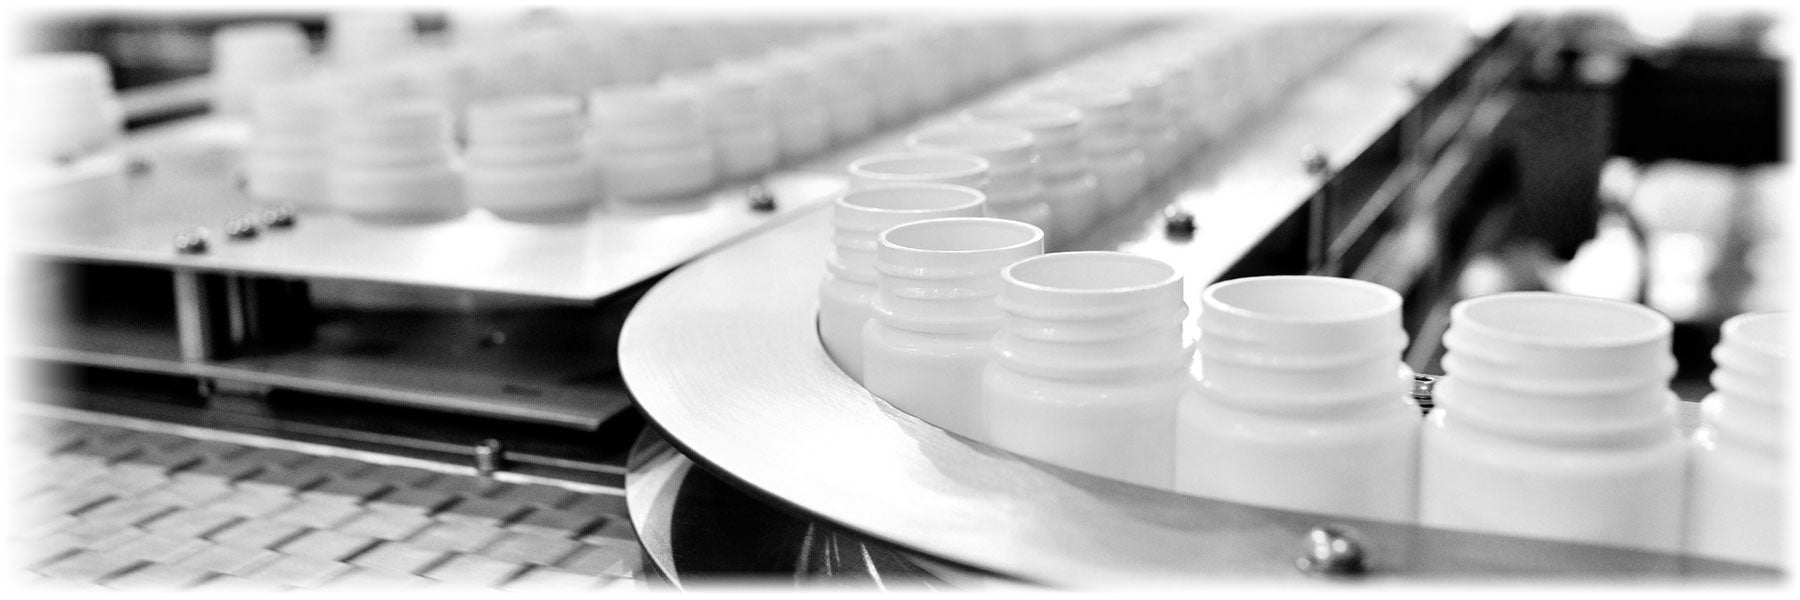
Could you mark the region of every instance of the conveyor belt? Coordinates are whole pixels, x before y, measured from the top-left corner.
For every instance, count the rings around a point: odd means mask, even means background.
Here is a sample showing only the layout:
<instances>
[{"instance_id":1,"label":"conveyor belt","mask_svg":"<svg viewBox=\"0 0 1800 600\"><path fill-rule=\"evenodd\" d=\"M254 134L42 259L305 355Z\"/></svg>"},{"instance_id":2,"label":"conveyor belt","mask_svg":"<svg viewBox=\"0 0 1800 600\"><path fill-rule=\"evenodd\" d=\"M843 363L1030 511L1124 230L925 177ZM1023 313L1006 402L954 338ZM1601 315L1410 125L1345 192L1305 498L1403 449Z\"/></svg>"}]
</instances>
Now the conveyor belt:
<instances>
[{"instance_id":1,"label":"conveyor belt","mask_svg":"<svg viewBox=\"0 0 1800 600\"><path fill-rule=\"evenodd\" d=\"M266 446L69 420L35 417L15 421L23 481L19 513L26 517L14 538L25 580L44 589L363 589L381 587L489 588L546 591L636 588L640 552L619 493L587 486L503 482L382 455L298 451L272 439Z\"/></svg>"}]
</instances>

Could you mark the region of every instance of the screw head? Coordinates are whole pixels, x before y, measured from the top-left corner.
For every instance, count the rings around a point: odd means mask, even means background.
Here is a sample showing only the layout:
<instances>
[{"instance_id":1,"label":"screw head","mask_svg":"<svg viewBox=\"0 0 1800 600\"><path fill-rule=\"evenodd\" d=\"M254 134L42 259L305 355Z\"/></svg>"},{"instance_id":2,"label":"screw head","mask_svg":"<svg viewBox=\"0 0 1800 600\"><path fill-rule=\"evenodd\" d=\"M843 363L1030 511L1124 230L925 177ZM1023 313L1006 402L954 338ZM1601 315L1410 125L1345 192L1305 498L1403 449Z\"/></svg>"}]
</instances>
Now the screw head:
<instances>
[{"instance_id":1,"label":"screw head","mask_svg":"<svg viewBox=\"0 0 1800 600\"><path fill-rule=\"evenodd\" d=\"M1302 571L1312 575L1333 576L1356 575L1367 571L1367 557L1364 545L1354 531L1346 527L1329 524L1312 528L1306 536L1304 552L1295 565Z\"/></svg>"},{"instance_id":2,"label":"screw head","mask_svg":"<svg viewBox=\"0 0 1800 600\"><path fill-rule=\"evenodd\" d=\"M779 206L775 197L765 186L760 185L752 185L746 191L750 207L752 210L760 212L768 212L773 211Z\"/></svg>"},{"instance_id":3,"label":"screw head","mask_svg":"<svg viewBox=\"0 0 1800 600\"><path fill-rule=\"evenodd\" d=\"M292 227L296 222L295 210L290 206L283 204L263 210L258 216L260 223L265 227L272 229L282 229Z\"/></svg>"},{"instance_id":4,"label":"screw head","mask_svg":"<svg viewBox=\"0 0 1800 600\"><path fill-rule=\"evenodd\" d=\"M504 459L504 445L497 439L489 438L476 445L474 454L477 471L483 475L490 475L495 472L501 470Z\"/></svg>"},{"instance_id":5,"label":"screw head","mask_svg":"<svg viewBox=\"0 0 1800 600\"><path fill-rule=\"evenodd\" d=\"M1302 150L1303 167L1308 174L1316 176L1322 176L1328 174L1330 170L1329 160L1324 151L1315 146L1307 145Z\"/></svg>"},{"instance_id":6,"label":"screw head","mask_svg":"<svg viewBox=\"0 0 1800 600\"><path fill-rule=\"evenodd\" d=\"M175 251L180 254L205 254L209 248L208 238L210 234L203 228L198 228L192 231L176 235L173 243Z\"/></svg>"},{"instance_id":7,"label":"screw head","mask_svg":"<svg viewBox=\"0 0 1800 600\"><path fill-rule=\"evenodd\" d=\"M225 229L228 238L234 240L246 240L255 238L261 232L256 217L248 217L232 219L226 222Z\"/></svg>"},{"instance_id":8,"label":"screw head","mask_svg":"<svg viewBox=\"0 0 1800 600\"><path fill-rule=\"evenodd\" d=\"M1192 213L1182 209L1172 207L1164 212L1165 232L1170 238L1186 239L1191 238L1197 230L1197 225L1195 217Z\"/></svg>"}]
</instances>

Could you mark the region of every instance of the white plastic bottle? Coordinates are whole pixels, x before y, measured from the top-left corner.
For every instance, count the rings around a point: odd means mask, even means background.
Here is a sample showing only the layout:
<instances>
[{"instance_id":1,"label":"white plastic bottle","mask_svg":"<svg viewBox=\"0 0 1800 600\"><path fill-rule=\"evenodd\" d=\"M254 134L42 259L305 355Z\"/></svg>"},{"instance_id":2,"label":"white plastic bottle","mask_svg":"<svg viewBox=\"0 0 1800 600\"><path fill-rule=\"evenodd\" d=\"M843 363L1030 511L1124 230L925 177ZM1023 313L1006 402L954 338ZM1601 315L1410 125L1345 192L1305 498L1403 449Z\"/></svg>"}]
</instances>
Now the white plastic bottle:
<instances>
[{"instance_id":1,"label":"white plastic bottle","mask_svg":"<svg viewBox=\"0 0 1800 600\"><path fill-rule=\"evenodd\" d=\"M1132 134L1136 139L1136 146L1143 154L1146 171L1151 179L1165 175L1174 167L1179 156L1179 130L1168 109L1170 87L1162 70L1156 67L1153 61L1130 53L1107 60L1087 62L1060 73L1057 78L1074 83L1124 87L1130 90L1129 121Z\"/></svg>"},{"instance_id":2,"label":"white plastic bottle","mask_svg":"<svg viewBox=\"0 0 1800 600\"><path fill-rule=\"evenodd\" d=\"M347 9L333 12L328 16L327 29L329 49L333 62L341 66L354 67L390 59L416 51L419 47L418 33L412 16L404 11L388 9Z\"/></svg>"},{"instance_id":3,"label":"white plastic bottle","mask_svg":"<svg viewBox=\"0 0 1800 600\"><path fill-rule=\"evenodd\" d=\"M350 108L339 113L332 128L328 180L328 202L334 209L367 221L390 223L428 222L452 219L467 213L468 205L463 193L460 168L454 154L449 110L435 102L414 101Z\"/></svg>"},{"instance_id":4,"label":"white plastic bottle","mask_svg":"<svg viewBox=\"0 0 1800 600\"><path fill-rule=\"evenodd\" d=\"M1435 386L1435 406L1421 436L1419 523L1427 526L1673 552L1679 550L1685 492L1686 448L1677 430L1675 397L1667 386L1676 366L1670 352L1671 323L1665 316L1641 305L1595 298L1540 292L1516 292L1472 298L1455 304L1446 336L1445 377Z\"/></svg>"},{"instance_id":5,"label":"white plastic bottle","mask_svg":"<svg viewBox=\"0 0 1800 600\"><path fill-rule=\"evenodd\" d=\"M285 202L302 211L319 211L327 208L326 184L333 108L321 86L303 81L268 85L252 94L250 115L251 141L245 153L244 173L249 195L255 199Z\"/></svg>"},{"instance_id":6,"label":"white plastic bottle","mask_svg":"<svg viewBox=\"0 0 1800 600\"><path fill-rule=\"evenodd\" d=\"M1767 312L1735 316L1722 325L1721 340L1712 353L1717 366L1710 377L1716 391L1701 402L1702 424L1690 440L1691 464L1684 548L1687 552L1709 557L1778 567L1786 563L1783 536L1787 529L1785 493L1785 404L1791 400L1788 335L1793 313Z\"/></svg>"},{"instance_id":7,"label":"white plastic bottle","mask_svg":"<svg viewBox=\"0 0 1800 600\"><path fill-rule=\"evenodd\" d=\"M1060 244L1067 244L1081 236L1097 219L1102 206L1097 179L1090 170L1081 146L1080 127L1083 118L1080 110L1068 105L1032 102L1028 103L1000 103L981 106L964 111L961 115L963 121L1020 127L1034 134L1037 170L1055 226L1049 235Z\"/></svg>"},{"instance_id":8,"label":"white plastic bottle","mask_svg":"<svg viewBox=\"0 0 1800 600\"><path fill-rule=\"evenodd\" d=\"M859 382L863 380L862 329L874 314L871 304L877 290L877 275L874 269L879 233L893 226L927 219L982 216L985 196L974 188L934 183L899 183L873 185L847 191L834 201L832 249L826 260L826 274L821 284L818 324L821 341L829 355L847 375Z\"/></svg>"},{"instance_id":9,"label":"white plastic bottle","mask_svg":"<svg viewBox=\"0 0 1800 600\"><path fill-rule=\"evenodd\" d=\"M780 158L780 146L769 95L765 85L756 79L735 73L713 71L694 76L664 79L664 86L690 95L696 102L707 137L712 147L716 167L722 180L732 180L760 175L772 169Z\"/></svg>"},{"instance_id":10,"label":"white plastic bottle","mask_svg":"<svg viewBox=\"0 0 1800 600\"><path fill-rule=\"evenodd\" d=\"M584 151L582 140L582 116L577 98L568 96L524 96L473 104L466 113L468 145L465 172L466 191L471 205L487 209L503 219L530 222L580 221L599 200L598 173Z\"/></svg>"},{"instance_id":11,"label":"white plastic bottle","mask_svg":"<svg viewBox=\"0 0 1800 600\"><path fill-rule=\"evenodd\" d=\"M1121 207L1130 201L1148 184L1148 172L1144 155L1130 121L1131 91L1126 87L1059 80L1028 92L1030 99L1067 104L1079 108L1083 117L1079 130L1080 146L1096 179L1103 205L1109 209Z\"/></svg>"},{"instance_id":12,"label":"white plastic bottle","mask_svg":"<svg viewBox=\"0 0 1800 600\"><path fill-rule=\"evenodd\" d=\"M1043 253L1043 232L1030 224L995 218L954 218L919 221L891 228L881 233L875 268L879 274L878 292L872 305L875 317L863 329L865 388L897 408L941 428L978 441L986 438L981 407L983 371L989 362L994 334L1001 327L1002 313L995 300L1001 289L1001 270L1012 263Z\"/></svg>"},{"instance_id":13,"label":"white plastic bottle","mask_svg":"<svg viewBox=\"0 0 1800 600\"><path fill-rule=\"evenodd\" d=\"M210 75L214 89L212 111L222 114L242 114L249 111L253 93L260 86L291 80L305 75L313 66L306 38L298 24L289 22L263 22L221 26L212 36L212 66Z\"/></svg>"},{"instance_id":14,"label":"white plastic bottle","mask_svg":"<svg viewBox=\"0 0 1800 600\"><path fill-rule=\"evenodd\" d=\"M990 164L986 159L976 155L944 152L897 152L862 157L850 163L847 168L852 187L883 183L927 182L959 185L980 189L986 186Z\"/></svg>"},{"instance_id":15,"label":"white plastic bottle","mask_svg":"<svg viewBox=\"0 0 1800 600\"><path fill-rule=\"evenodd\" d=\"M71 53L30 54L10 59L5 72L8 134L5 148L10 156L32 161L63 161L111 152L123 136L124 114L105 61L94 53Z\"/></svg>"},{"instance_id":16,"label":"white plastic bottle","mask_svg":"<svg viewBox=\"0 0 1800 600\"><path fill-rule=\"evenodd\" d=\"M865 56L839 42L822 42L811 45L804 50L806 59L814 61L821 69L820 83L828 112L834 142L842 143L860 139L874 130L878 121L878 109L871 82L872 77Z\"/></svg>"},{"instance_id":17,"label":"white plastic bottle","mask_svg":"<svg viewBox=\"0 0 1800 600\"><path fill-rule=\"evenodd\" d=\"M990 161L985 191L988 196L989 216L1010 219L1028 223L1048 231L1053 227L1049 205L1043 198L1043 187L1037 176L1034 154L1035 139L1029 131L1014 127L957 123L924 128L908 135L905 141L909 147L922 152L956 152L976 155ZM1055 241L1046 237L1046 247L1055 248Z\"/></svg>"},{"instance_id":18,"label":"white plastic bottle","mask_svg":"<svg viewBox=\"0 0 1800 600\"><path fill-rule=\"evenodd\" d=\"M1000 334L993 337L993 359L983 375L982 407L988 442L996 447L1066 467L1152 487L1172 489L1175 470L1175 420L1179 401L1192 385L1187 373L1193 349L1182 341L1182 323L1186 316L1182 274L1171 266L1153 258L1117 252L1062 252L1024 260L1005 268L999 306L1007 314Z\"/></svg>"},{"instance_id":19,"label":"white plastic bottle","mask_svg":"<svg viewBox=\"0 0 1800 600\"><path fill-rule=\"evenodd\" d=\"M1310 276L1270 276L1236 279L1213 284L1203 292L1199 343L1200 379L1198 391L1182 401L1177 429L1177 490L1189 494L1286 509L1399 522L1411 522L1416 514L1419 412L1404 399L1410 389L1410 371L1396 368L1408 341L1401 323L1399 294L1381 285L1351 279Z\"/></svg>"},{"instance_id":20,"label":"white plastic bottle","mask_svg":"<svg viewBox=\"0 0 1800 600\"><path fill-rule=\"evenodd\" d=\"M773 118L782 160L791 161L813 156L829 146L831 138L830 119L819 82L820 74L817 64L804 55L787 53L774 55L762 61L753 63L736 63L720 66L721 71L744 77L755 77L766 83L774 113Z\"/></svg>"},{"instance_id":21,"label":"white plastic bottle","mask_svg":"<svg viewBox=\"0 0 1800 600\"><path fill-rule=\"evenodd\" d=\"M606 199L612 206L626 208L649 208L672 201L697 197L712 188L717 182L716 158L704 132L694 99L676 91L646 86L601 89L590 96L588 108L592 126L589 131L591 153L599 166Z\"/></svg>"}]
</instances>

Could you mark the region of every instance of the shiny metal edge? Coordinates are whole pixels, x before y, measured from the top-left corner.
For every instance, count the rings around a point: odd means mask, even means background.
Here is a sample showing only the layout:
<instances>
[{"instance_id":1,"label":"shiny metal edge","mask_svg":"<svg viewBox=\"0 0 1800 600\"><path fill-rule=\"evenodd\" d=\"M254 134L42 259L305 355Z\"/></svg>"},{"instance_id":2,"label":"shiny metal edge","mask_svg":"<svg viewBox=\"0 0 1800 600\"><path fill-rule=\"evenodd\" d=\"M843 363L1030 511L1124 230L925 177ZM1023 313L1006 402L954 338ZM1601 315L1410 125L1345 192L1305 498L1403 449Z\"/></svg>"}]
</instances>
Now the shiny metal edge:
<instances>
[{"instance_id":1,"label":"shiny metal edge","mask_svg":"<svg viewBox=\"0 0 1800 600\"><path fill-rule=\"evenodd\" d=\"M947 433L889 406L849 379L827 358L814 330L818 279L829 232L828 214L819 211L696 261L670 275L640 301L621 334L620 361L626 381L646 416L692 459L721 476L819 517L954 563L1058 586L1155 585L1222 577L1297 581L1307 577L1294 566L1306 535L1317 525L1347 526L1360 533L1369 548L1370 578L1416 580L1518 578L1571 580L1611 577L1774 579L1779 574L1767 569L1670 554L1434 529L1254 507L1135 486L1030 460ZM1195 161L1195 183L1215 192L1178 193L1174 200L1198 214L1203 229L1244 215L1229 208L1255 199L1256 193L1308 190L1293 153L1270 154L1296 132L1277 124L1268 130L1244 132L1231 148L1214 148ZM1189 300L1257 240L1240 234L1208 250L1156 241L1128 223L1115 235L1090 235L1088 243L1155 255L1174 254L1189 277ZM1346 92L1378 83L1337 78L1300 91L1294 106L1342 106ZM1313 139L1343 153L1380 132L1380 115L1359 125L1314 133ZM1255 213L1289 214L1300 202L1272 194L1253 204Z\"/></svg>"}]
</instances>

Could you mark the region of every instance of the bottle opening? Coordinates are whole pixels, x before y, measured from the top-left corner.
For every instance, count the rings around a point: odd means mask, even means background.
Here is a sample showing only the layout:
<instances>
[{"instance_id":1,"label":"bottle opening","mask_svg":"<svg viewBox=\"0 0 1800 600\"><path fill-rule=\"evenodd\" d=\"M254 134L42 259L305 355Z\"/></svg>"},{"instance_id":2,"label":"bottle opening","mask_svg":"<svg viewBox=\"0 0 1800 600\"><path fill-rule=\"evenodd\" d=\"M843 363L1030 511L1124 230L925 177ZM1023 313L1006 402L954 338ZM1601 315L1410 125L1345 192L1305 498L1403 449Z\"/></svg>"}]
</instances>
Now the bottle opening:
<instances>
[{"instance_id":1,"label":"bottle opening","mask_svg":"<svg viewBox=\"0 0 1800 600\"><path fill-rule=\"evenodd\" d=\"M1029 131L1011 127L985 127L968 125L938 127L918 131L907 138L908 144L926 149L948 151L1000 152L1009 150L1028 149L1033 142L1033 138Z\"/></svg>"},{"instance_id":2,"label":"bottle opening","mask_svg":"<svg viewBox=\"0 0 1800 600\"><path fill-rule=\"evenodd\" d=\"M980 205L984 199L984 195L975 189L957 185L926 183L888 184L850 190L840 198L839 203L857 209L888 212L907 213L931 212L971 208Z\"/></svg>"},{"instance_id":3,"label":"bottle opening","mask_svg":"<svg viewBox=\"0 0 1800 600\"><path fill-rule=\"evenodd\" d=\"M1165 262L1148 257L1114 252L1063 252L1043 255L1022 261L1011 266L1003 273L1005 278L1020 285L1062 291L1126 291L1165 285L1180 278L1180 273Z\"/></svg>"},{"instance_id":4,"label":"bottle opening","mask_svg":"<svg viewBox=\"0 0 1800 600\"><path fill-rule=\"evenodd\" d=\"M1767 312L1739 315L1726 321L1722 328L1723 335L1728 338L1740 339L1768 352L1785 356L1787 352L1787 335L1791 314L1784 312Z\"/></svg>"},{"instance_id":5,"label":"bottle opening","mask_svg":"<svg viewBox=\"0 0 1800 600\"><path fill-rule=\"evenodd\" d=\"M1644 306L1606 299L1542 292L1521 292L1490 295L1466 300L1458 304L1452 311L1452 326L1473 327L1486 333L1525 343L1556 347L1626 345L1645 342L1669 335L1672 327L1666 317Z\"/></svg>"},{"instance_id":6,"label":"bottle opening","mask_svg":"<svg viewBox=\"0 0 1800 600\"><path fill-rule=\"evenodd\" d=\"M1276 276L1246 278L1217 283L1209 287L1203 295L1207 310L1223 310L1246 316L1267 320L1317 322L1334 322L1366 319L1398 310L1402 301L1394 290L1373 283L1343 278L1309 276Z\"/></svg>"},{"instance_id":7,"label":"bottle opening","mask_svg":"<svg viewBox=\"0 0 1800 600\"><path fill-rule=\"evenodd\" d=\"M896 154L867 157L851 164L848 169L852 175L874 179L911 178L949 178L975 176L984 172L989 168L986 160L976 156L946 153L942 154Z\"/></svg>"},{"instance_id":8,"label":"bottle opening","mask_svg":"<svg viewBox=\"0 0 1800 600\"><path fill-rule=\"evenodd\" d=\"M1010 220L986 218L948 218L914 222L889 229L881 235L882 242L886 245L908 250L934 252L978 252L1010 249L1037 243L1042 239L1042 231L1031 225Z\"/></svg>"},{"instance_id":9,"label":"bottle opening","mask_svg":"<svg viewBox=\"0 0 1800 600\"><path fill-rule=\"evenodd\" d=\"M1008 102L977 107L966 110L963 114L965 120L980 122L994 122L1037 130L1050 129L1062 127L1073 127L1079 124L1082 114L1078 108L1065 104L1046 102Z\"/></svg>"}]
</instances>

